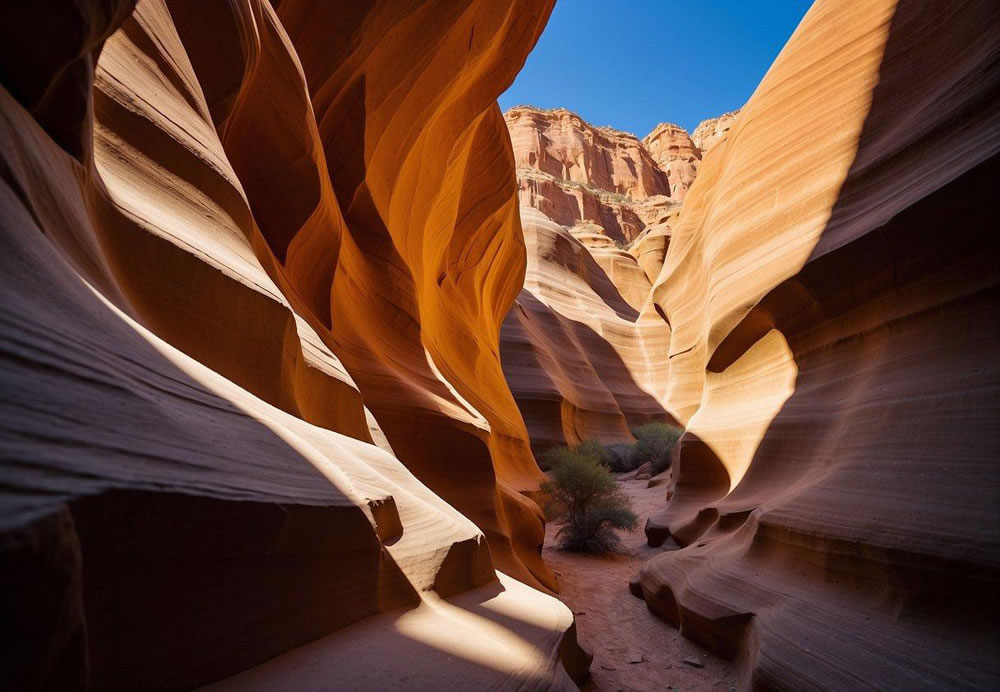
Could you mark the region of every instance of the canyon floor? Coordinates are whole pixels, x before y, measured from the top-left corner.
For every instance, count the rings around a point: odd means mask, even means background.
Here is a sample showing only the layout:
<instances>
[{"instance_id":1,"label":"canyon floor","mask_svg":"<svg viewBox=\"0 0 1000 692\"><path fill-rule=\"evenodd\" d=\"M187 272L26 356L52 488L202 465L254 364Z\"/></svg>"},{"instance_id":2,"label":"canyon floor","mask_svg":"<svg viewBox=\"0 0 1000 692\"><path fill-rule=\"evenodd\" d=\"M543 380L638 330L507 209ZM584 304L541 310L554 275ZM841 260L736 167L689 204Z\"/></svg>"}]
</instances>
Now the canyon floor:
<instances>
[{"instance_id":1,"label":"canyon floor","mask_svg":"<svg viewBox=\"0 0 1000 692\"><path fill-rule=\"evenodd\" d=\"M661 620L648 609L644 601L634 597L628 591L628 579L638 570L642 562L659 553L660 549L648 547L642 528L648 516L662 508L665 486L647 488L647 480L622 480L619 484L632 501L633 508L639 517L639 529L630 534L621 531L621 553L608 556L599 556L559 551L556 535L562 523L548 522L543 557L558 576L560 587L559 597L575 613L580 642L595 655L589 680L580 688L585 691L711 690L735 690L738 679L733 665L681 636L680 632ZM696 657L705 667L699 669L684 663L690 657ZM641 662L630 662L641 657Z\"/></svg>"}]
</instances>

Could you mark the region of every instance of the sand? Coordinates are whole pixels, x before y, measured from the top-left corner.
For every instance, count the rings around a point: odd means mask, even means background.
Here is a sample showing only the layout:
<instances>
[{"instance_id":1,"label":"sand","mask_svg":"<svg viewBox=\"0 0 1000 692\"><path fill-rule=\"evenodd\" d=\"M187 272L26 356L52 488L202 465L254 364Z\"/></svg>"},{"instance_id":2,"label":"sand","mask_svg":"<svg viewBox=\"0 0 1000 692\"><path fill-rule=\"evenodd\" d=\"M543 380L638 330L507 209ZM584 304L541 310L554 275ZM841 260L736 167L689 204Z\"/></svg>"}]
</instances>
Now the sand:
<instances>
[{"instance_id":1,"label":"sand","mask_svg":"<svg viewBox=\"0 0 1000 692\"><path fill-rule=\"evenodd\" d=\"M564 552L558 549L555 535L562 523L549 522L543 556L559 579L560 590L559 597L575 613L579 639L594 655L590 678L580 689L587 691L736 689L737 677L734 665L683 637L678 631L652 613L641 600L632 596L628 590L628 580L639 568L641 563L662 550L648 546L641 529L629 534L621 532L623 553L606 557ZM642 526L648 516L662 507L665 485L647 489L647 481L621 481L621 486L631 499ZM684 658L696 656L705 665L701 670L682 663ZM635 654L641 655L642 663L629 663Z\"/></svg>"}]
</instances>

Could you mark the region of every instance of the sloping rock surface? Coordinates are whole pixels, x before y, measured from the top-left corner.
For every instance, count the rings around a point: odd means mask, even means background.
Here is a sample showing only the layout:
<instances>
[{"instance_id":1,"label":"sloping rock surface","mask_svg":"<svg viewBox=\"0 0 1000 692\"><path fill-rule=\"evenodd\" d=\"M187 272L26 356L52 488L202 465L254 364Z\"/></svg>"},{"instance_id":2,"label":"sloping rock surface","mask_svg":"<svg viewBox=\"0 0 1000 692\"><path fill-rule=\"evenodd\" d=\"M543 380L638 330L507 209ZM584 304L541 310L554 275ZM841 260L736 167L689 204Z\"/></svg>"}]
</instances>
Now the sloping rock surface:
<instances>
[{"instance_id":1,"label":"sloping rock surface","mask_svg":"<svg viewBox=\"0 0 1000 692\"><path fill-rule=\"evenodd\" d=\"M12 689L188 689L275 659L257 676L275 690L371 687L375 669L387 689L442 684L567 689L586 672L586 656L574 645L571 613L554 599L495 571L496 567L530 585L555 586L538 553L543 529L538 508L526 498L540 478L497 356L500 321L520 288L525 265L512 158L496 96L510 83L552 9L545 1L341 5L303 2L144 0L133 2L5 3L0 10L0 287L0 452L4 480L0 494L0 659Z\"/></svg>"},{"instance_id":2,"label":"sloping rock surface","mask_svg":"<svg viewBox=\"0 0 1000 692\"><path fill-rule=\"evenodd\" d=\"M1000 241L996 189L1000 174L1000 11L995 4L975 2L897 3L885 0L845 3L821 0L813 6L721 143L710 149L673 232L666 262L643 312L660 311L671 325L666 409L686 424L669 504L646 528L651 543L683 546L647 561L639 578L647 605L695 639L742 662L746 684L763 689L996 688L1000 675L997 664L1000 572L1000 529L996 511L1000 481L1000 357Z\"/></svg>"}]
</instances>

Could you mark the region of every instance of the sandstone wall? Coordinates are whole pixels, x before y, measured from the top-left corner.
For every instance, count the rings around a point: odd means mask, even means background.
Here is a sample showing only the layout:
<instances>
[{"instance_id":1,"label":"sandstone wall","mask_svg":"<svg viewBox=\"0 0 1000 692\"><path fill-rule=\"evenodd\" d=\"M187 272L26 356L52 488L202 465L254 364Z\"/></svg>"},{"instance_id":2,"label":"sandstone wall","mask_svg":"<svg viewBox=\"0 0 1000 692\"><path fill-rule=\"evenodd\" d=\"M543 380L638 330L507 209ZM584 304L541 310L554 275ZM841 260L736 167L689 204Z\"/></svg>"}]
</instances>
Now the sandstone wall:
<instances>
[{"instance_id":1,"label":"sandstone wall","mask_svg":"<svg viewBox=\"0 0 1000 692\"><path fill-rule=\"evenodd\" d=\"M5 479L0 504L1 657L13 688L191 688L272 660L231 684L275 689L444 684L571 688L560 657L577 680L587 670L564 605L494 569L531 584L555 586L537 554L543 531L538 508L524 497L540 478L497 358L500 321L520 287L525 266L511 151L495 98L512 79L541 30L552 3L527 1L333 7L320 3L141 1L137 3L5 4L0 12L0 223L2 300L0 454Z\"/></svg>"},{"instance_id":2,"label":"sandstone wall","mask_svg":"<svg viewBox=\"0 0 1000 692\"><path fill-rule=\"evenodd\" d=\"M630 427L667 416L659 403L666 386L666 363L655 355L666 348L669 332L657 315L642 321L635 305L645 301L651 288L647 276L630 254L615 248L605 236L583 229L566 230L533 208L520 209L528 254L528 265L524 288L506 319L501 334L501 355L507 380L523 416L535 451L594 438L608 444L633 442Z\"/></svg>"},{"instance_id":3,"label":"sandstone wall","mask_svg":"<svg viewBox=\"0 0 1000 692\"><path fill-rule=\"evenodd\" d=\"M661 311L671 327L669 387L663 405L687 425L666 510L646 527L651 543L673 549L644 564L637 586L651 608L688 635L743 663L746 683L762 689L995 687L1000 546L997 518L1000 376L996 345L1000 336L1000 250L996 193L1000 144L1000 12L988 2L897 3L885 0L848 3L821 0L814 5L728 133L707 155L672 236L668 257L644 312Z\"/></svg>"},{"instance_id":4,"label":"sandstone wall","mask_svg":"<svg viewBox=\"0 0 1000 692\"><path fill-rule=\"evenodd\" d=\"M677 200L683 200L687 193L697 174L697 169L702 157L702 152L683 128L671 123L661 123L642 139L642 144L649 152L658 165L667 175L669 186L669 194Z\"/></svg>"}]
</instances>

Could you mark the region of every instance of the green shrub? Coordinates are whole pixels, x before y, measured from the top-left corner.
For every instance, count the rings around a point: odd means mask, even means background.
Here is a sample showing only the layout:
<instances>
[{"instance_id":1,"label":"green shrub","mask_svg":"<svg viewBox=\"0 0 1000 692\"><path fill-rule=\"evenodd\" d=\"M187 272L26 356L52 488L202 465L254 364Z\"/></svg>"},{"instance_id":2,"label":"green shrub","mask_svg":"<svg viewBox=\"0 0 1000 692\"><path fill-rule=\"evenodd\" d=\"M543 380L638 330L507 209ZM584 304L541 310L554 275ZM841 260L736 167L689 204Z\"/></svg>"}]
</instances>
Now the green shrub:
<instances>
[{"instance_id":1,"label":"green shrub","mask_svg":"<svg viewBox=\"0 0 1000 692\"><path fill-rule=\"evenodd\" d=\"M561 540L561 548L568 551L600 553L613 551L618 545L619 541L614 529L634 530L638 524L638 517L632 510L628 498L620 489L615 479L595 456L562 448L566 452L559 454L559 461L553 466L551 479L543 483L540 489L549 499L544 509L548 518L565 517L566 522L557 535Z\"/></svg>"},{"instance_id":2,"label":"green shrub","mask_svg":"<svg viewBox=\"0 0 1000 692\"><path fill-rule=\"evenodd\" d=\"M571 448L563 446L551 448L540 454L538 458L539 466L543 471L551 470L568 456L577 455L582 455L596 460L601 464L609 468L617 461L614 457L620 456L621 452L615 447L607 448L595 440L586 440L581 442L575 447Z\"/></svg>"},{"instance_id":3,"label":"green shrub","mask_svg":"<svg viewBox=\"0 0 1000 692\"><path fill-rule=\"evenodd\" d=\"M653 476L660 473L670 466L673 450L677 442L683 433L683 429L664 423L647 423L632 430L633 434L638 440L631 450L629 462L632 468L636 468L650 461Z\"/></svg>"},{"instance_id":4,"label":"green shrub","mask_svg":"<svg viewBox=\"0 0 1000 692\"><path fill-rule=\"evenodd\" d=\"M540 469L544 471L548 471L559 465L560 463L574 454L567 446L550 448L539 454L537 458Z\"/></svg>"},{"instance_id":5,"label":"green shrub","mask_svg":"<svg viewBox=\"0 0 1000 692\"><path fill-rule=\"evenodd\" d=\"M603 465L607 466L606 459L607 455L607 450L599 441L593 440L584 440L571 450L575 453L589 457L595 458Z\"/></svg>"}]
</instances>

